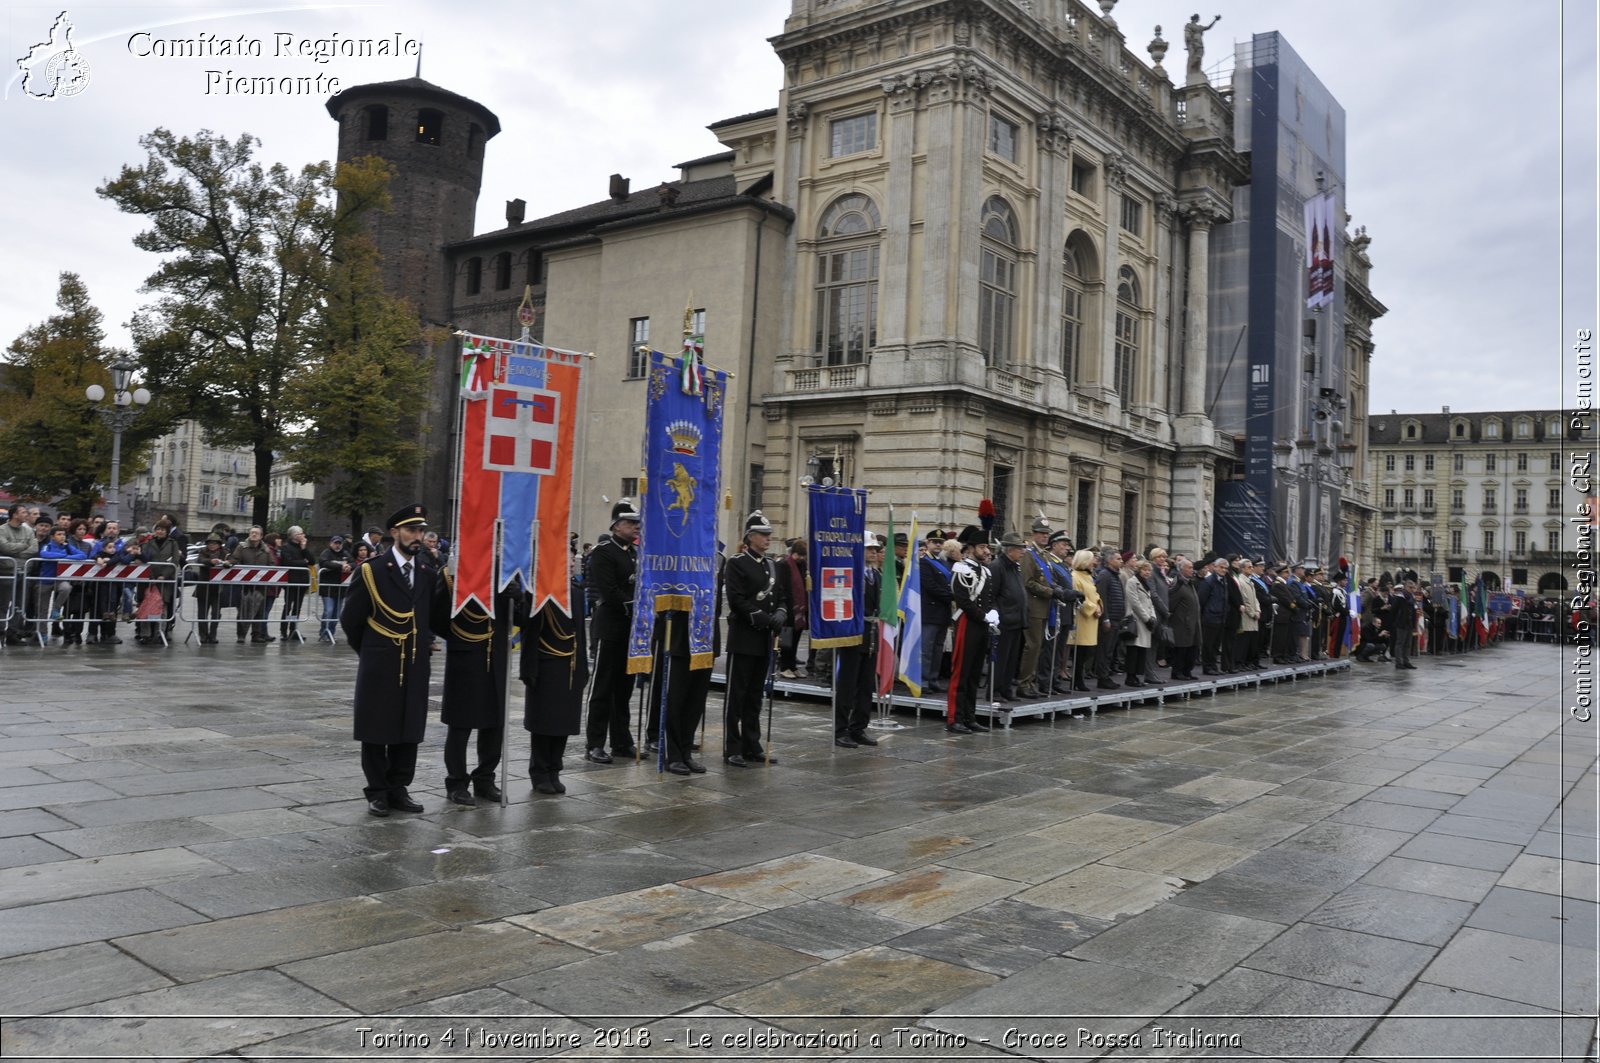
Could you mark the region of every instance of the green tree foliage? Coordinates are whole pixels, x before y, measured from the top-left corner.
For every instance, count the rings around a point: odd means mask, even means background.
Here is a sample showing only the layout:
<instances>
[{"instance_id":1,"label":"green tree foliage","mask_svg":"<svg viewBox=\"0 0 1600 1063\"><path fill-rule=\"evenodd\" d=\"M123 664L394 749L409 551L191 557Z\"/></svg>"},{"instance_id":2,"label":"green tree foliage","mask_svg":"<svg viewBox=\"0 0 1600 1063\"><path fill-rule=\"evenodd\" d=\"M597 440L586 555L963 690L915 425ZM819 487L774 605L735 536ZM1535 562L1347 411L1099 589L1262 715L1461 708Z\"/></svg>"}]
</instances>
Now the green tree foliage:
<instances>
[{"instance_id":1,"label":"green tree foliage","mask_svg":"<svg viewBox=\"0 0 1600 1063\"><path fill-rule=\"evenodd\" d=\"M8 346L0 388L0 484L17 497L45 500L75 515L90 515L109 479L113 436L84 394L87 385L98 383L111 392L110 366L123 352L106 347L101 312L91 303L88 291L78 274L60 273L56 315L27 329ZM160 430L160 415L146 412L123 437L123 471L141 468L144 445Z\"/></svg>"},{"instance_id":2,"label":"green tree foliage","mask_svg":"<svg viewBox=\"0 0 1600 1063\"><path fill-rule=\"evenodd\" d=\"M389 474L415 465L421 450L415 427L427 400L428 365L414 350L422 331L416 314L408 302L388 296L383 290L377 249L364 234L341 240L331 269L315 365L291 381L285 397L304 419L304 427L292 436L287 452L301 480L319 482L318 513L347 517L349 534L359 535L366 515L384 506Z\"/></svg>"},{"instance_id":3,"label":"green tree foliage","mask_svg":"<svg viewBox=\"0 0 1600 1063\"><path fill-rule=\"evenodd\" d=\"M231 141L206 129L189 139L159 128L139 141L148 155L142 167L127 166L97 191L125 212L146 217L151 226L135 237L135 245L163 257L144 287L158 298L130 323L149 386L204 425L214 446L248 448L254 453L253 522L266 524L273 462L303 418L289 397L294 382L328 352L326 301L340 243L359 234L363 214L388 207L387 171L376 159L343 168L338 176L328 162L306 165L296 174L281 164L265 166L254 159L260 141L247 134Z\"/></svg>"}]
</instances>

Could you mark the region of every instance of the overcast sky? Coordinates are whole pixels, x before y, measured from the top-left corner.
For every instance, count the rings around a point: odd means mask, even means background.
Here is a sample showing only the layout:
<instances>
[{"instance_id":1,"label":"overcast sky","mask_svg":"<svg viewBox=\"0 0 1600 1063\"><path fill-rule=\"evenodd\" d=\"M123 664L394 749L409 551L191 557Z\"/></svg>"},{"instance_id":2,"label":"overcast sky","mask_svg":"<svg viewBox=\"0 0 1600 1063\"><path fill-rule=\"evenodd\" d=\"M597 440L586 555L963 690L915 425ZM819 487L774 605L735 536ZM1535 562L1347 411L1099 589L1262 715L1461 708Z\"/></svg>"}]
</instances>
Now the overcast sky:
<instances>
[{"instance_id":1,"label":"overcast sky","mask_svg":"<svg viewBox=\"0 0 1600 1063\"><path fill-rule=\"evenodd\" d=\"M419 38L425 79L480 101L498 114L504 130L488 147L478 229L502 227L505 199L524 198L531 218L605 198L607 175L621 171L640 189L676 176L671 164L721 149L704 126L723 117L774 106L782 71L765 39L781 32L787 0L615 0L602 4L531 0L480 3L405 2L304 5L200 3L101 4L67 8L91 79L80 94L47 102L27 98L12 75L0 108L8 150L0 160L0 225L7 253L0 260L0 345L52 312L58 271L82 273L117 342L156 260L129 243L140 224L94 194L99 183L143 157L136 138L155 127L259 136L262 159L296 165L334 156L336 131L320 96L254 97L208 91L207 69L248 76L325 75L351 85L412 76L414 59L274 58L275 35ZM1387 0L1218 0L1202 14L1224 16L1207 38L1208 69L1254 32L1280 30L1347 112L1347 206L1372 238L1373 290L1390 311L1376 326L1370 409L1507 409L1565 405L1572 387L1561 378L1572 328L1594 324L1595 184L1595 28L1592 4L1571 1L1430 3ZM1182 76L1181 26L1193 9L1163 0L1121 0L1113 14L1140 55L1157 23L1173 46L1167 67ZM264 41L263 56L164 59L130 54L129 37L144 30L157 38L243 35ZM12 2L4 19L6 66L45 38L61 7ZM1562 128L1562 74L1568 86L1565 137ZM1565 280L1568 304L1564 324L1559 301ZM1568 180L1563 214L1562 145Z\"/></svg>"}]
</instances>

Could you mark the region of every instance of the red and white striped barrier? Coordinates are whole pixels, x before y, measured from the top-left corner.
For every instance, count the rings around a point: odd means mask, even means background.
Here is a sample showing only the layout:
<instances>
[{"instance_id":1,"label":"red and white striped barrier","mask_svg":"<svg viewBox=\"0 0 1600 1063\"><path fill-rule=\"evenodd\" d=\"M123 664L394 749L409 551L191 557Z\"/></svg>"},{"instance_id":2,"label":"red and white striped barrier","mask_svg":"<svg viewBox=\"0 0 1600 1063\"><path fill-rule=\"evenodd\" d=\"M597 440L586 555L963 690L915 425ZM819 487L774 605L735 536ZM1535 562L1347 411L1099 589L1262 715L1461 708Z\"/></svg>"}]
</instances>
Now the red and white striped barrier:
<instances>
[{"instance_id":1,"label":"red and white striped barrier","mask_svg":"<svg viewBox=\"0 0 1600 1063\"><path fill-rule=\"evenodd\" d=\"M154 578L151 573L151 565L147 563L100 564L92 562L61 561L57 563L56 579L83 579L145 580Z\"/></svg>"},{"instance_id":2,"label":"red and white striped barrier","mask_svg":"<svg viewBox=\"0 0 1600 1063\"><path fill-rule=\"evenodd\" d=\"M208 582L217 583L286 584L291 573L308 574L307 568L294 568L255 566L237 566L225 568L218 568L211 571Z\"/></svg>"}]
</instances>

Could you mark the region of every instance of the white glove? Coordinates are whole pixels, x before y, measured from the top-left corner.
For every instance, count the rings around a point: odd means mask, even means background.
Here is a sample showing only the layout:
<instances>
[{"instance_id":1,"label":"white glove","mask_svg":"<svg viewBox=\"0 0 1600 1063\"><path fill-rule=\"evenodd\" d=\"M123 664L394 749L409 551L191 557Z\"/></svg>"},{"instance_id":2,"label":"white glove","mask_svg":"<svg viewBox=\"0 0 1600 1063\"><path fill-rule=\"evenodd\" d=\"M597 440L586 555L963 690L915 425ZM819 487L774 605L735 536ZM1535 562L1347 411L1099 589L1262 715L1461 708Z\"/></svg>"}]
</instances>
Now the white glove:
<instances>
[{"instance_id":1,"label":"white glove","mask_svg":"<svg viewBox=\"0 0 1600 1063\"><path fill-rule=\"evenodd\" d=\"M985 623L992 628L998 627L1000 622L1000 617L997 610L990 609L984 616Z\"/></svg>"}]
</instances>

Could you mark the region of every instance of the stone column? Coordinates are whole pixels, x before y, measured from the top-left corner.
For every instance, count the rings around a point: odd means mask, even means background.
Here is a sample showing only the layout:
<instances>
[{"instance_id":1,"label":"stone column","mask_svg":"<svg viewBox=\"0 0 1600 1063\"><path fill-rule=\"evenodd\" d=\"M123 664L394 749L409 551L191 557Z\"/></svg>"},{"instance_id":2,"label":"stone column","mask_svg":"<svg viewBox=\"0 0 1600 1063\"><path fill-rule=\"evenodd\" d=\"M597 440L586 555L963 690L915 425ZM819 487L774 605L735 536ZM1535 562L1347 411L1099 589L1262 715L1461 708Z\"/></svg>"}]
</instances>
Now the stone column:
<instances>
[{"instance_id":1,"label":"stone column","mask_svg":"<svg viewBox=\"0 0 1600 1063\"><path fill-rule=\"evenodd\" d=\"M1120 266L1120 233L1121 195L1126 183L1128 169L1127 158L1119 154L1107 157L1104 168L1105 202L1105 250L1103 264L1104 293L1102 299L1100 378L1100 392L1105 401L1116 404L1115 351L1118 273Z\"/></svg>"},{"instance_id":2,"label":"stone column","mask_svg":"<svg viewBox=\"0 0 1600 1063\"><path fill-rule=\"evenodd\" d=\"M958 179L951 190L950 219L956 229L952 249L958 285L954 294L956 309L955 333L957 350L966 352L961 359L963 379L981 384L987 379L978 345L978 292L980 281L980 230L983 195L983 170L987 136L989 84L986 74L969 60L952 65L949 75L954 82L957 103L955 109L956 133L961 143L958 165Z\"/></svg>"},{"instance_id":3,"label":"stone column","mask_svg":"<svg viewBox=\"0 0 1600 1063\"><path fill-rule=\"evenodd\" d=\"M1188 314L1184 348L1186 363L1182 392L1181 411L1182 415L1205 416L1205 394L1208 371L1209 234L1215 215L1209 208L1192 206L1186 213L1189 226L1187 308Z\"/></svg>"},{"instance_id":4,"label":"stone column","mask_svg":"<svg viewBox=\"0 0 1600 1063\"><path fill-rule=\"evenodd\" d=\"M800 202L800 176L804 168L804 153L808 106L805 102L790 102L787 107L786 136L783 143L782 202L795 211L797 219L811 217ZM776 392L783 392L786 386L785 373L797 361L802 366L811 364L806 356L810 350L805 324L796 322L796 297L792 295L782 301L781 348L775 359L771 389ZM802 238L797 226L790 226L786 237L784 250L786 261L792 264L796 272L790 275L800 283L807 283L814 274L805 272L805 267L813 263L799 261L797 242ZM805 236L807 240L815 240L813 233Z\"/></svg>"},{"instance_id":5,"label":"stone column","mask_svg":"<svg viewBox=\"0 0 1600 1063\"><path fill-rule=\"evenodd\" d=\"M1154 204L1156 233L1154 246L1157 254L1154 307L1155 319L1151 367L1150 406L1167 416L1175 413L1178 403L1174 401L1173 386L1169 372L1172 346L1171 323L1174 317L1173 274L1175 259L1172 225L1177 203L1171 196L1163 194L1156 197Z\"/></svg>"},{"instance_id":6,"label":"stone column","mask_svg":"<svg viewBox=\"0 0 1600 1063\"><path fill-rule=\"evenodd\" d=\"M888 191L883 213L885 231L880 259L878 339L877 351L903 349L913 329L906 315L910 274L910 231L912 208L912 177L916 114L921 82L917 74L898 74L881 82L887 101Z\"/></svg>"},{"instance_id":7,"label":"stone column","mask_svg":"<svg viewBox=\"0 0 1600 1063\"><path fill-rule=\"evenodd\" d=\"M943 70L925 73L927 116L925 182L923 201L921 312L915 339L934 344L947 337L946 314L949 301L953 294L950 287L950 269L951 227L957 223L956 204L952 202L952 186L955 164L954 83Z\"/></svg>"},{"instance_id":8,"label":"stone column","mask_svg":"<svg viewBox=\"0 0 1600 1063\"><path fill-rule=\"evenodd\" d=\"M1037 117L1040 198L1037 253L1036 320L1033 363L1047 380L1061 376L1060 349L1060 326L1062 291L1062 262L1066 233L1065 205L1068 177L1066 162L1074 134L1064 115L1045 111ZM1056 401L1065 401L1065 391Z\"/></svg>"}]
</instances>

